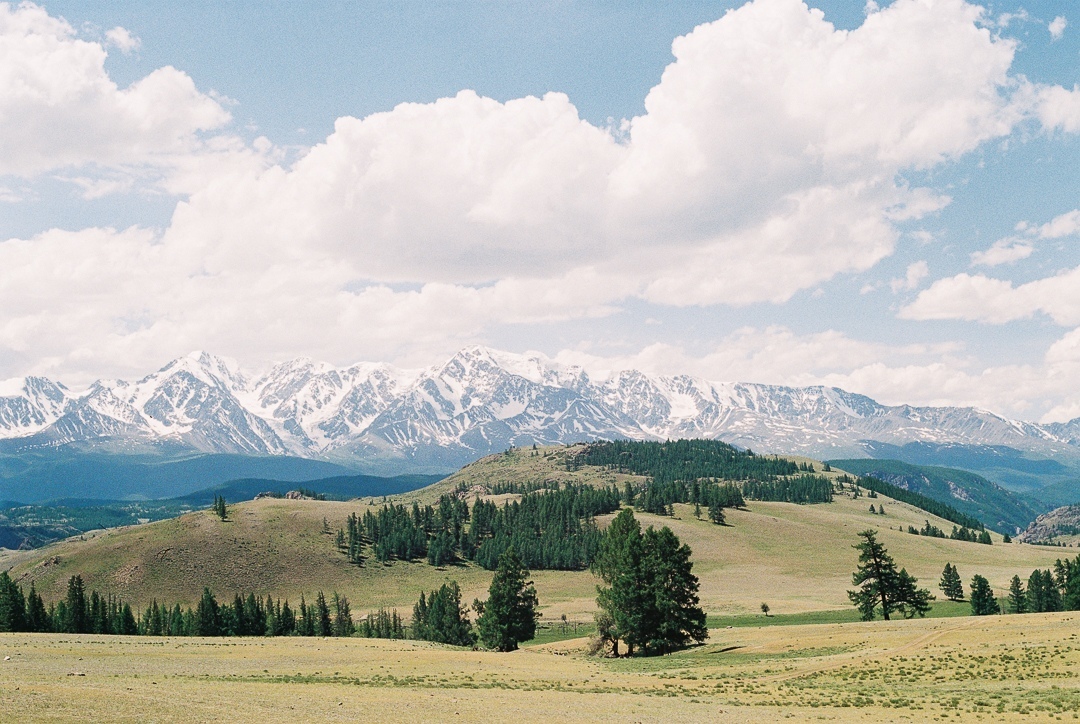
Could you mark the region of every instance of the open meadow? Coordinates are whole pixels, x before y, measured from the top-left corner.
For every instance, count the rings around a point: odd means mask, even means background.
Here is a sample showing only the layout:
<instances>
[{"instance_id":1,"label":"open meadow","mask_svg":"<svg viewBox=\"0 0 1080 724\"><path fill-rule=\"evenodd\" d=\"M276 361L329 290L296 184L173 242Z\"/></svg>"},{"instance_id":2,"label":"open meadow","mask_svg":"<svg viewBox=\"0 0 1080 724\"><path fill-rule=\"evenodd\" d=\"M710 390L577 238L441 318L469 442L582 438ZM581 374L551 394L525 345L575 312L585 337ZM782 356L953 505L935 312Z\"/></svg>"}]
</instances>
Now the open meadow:
<instances>
[{"instance_id":1,"label":"open meadow","mask_svg":"<svg viewBox=\"0 0 1080 724\"><path fill-rule=\"evenodd\" d=\"M236 638L220 639L80 636L48 634L0 634L0 721L448 721L825 721L848 722L943 721L1074 721L1080 711L1080 643L1076 613L858 623L725 628L713 629L706 645L663 657L622 661L586 656L582 638L532 647L508 654L480 652L420 642L361 639Z\"/></svg>"}]
</instances>

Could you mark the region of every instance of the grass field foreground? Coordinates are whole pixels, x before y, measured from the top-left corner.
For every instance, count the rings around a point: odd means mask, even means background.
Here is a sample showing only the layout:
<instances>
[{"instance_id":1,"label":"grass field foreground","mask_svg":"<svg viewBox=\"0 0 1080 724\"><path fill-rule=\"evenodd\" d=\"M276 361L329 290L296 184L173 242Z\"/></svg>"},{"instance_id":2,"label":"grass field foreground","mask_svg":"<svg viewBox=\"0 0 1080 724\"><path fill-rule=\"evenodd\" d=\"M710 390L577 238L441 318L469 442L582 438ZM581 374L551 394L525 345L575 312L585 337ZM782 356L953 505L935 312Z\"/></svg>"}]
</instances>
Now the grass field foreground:
<instances>
[{"instance_id":1,"label":"grass field foreground","mask_svg":"<svg viewBox=\"0 0 1080 724\"><path fill-rule=\"evenodd\" d=\"M479 652L418 642L357 639L182 639L24 634L1 634L0 721L366 721L514 721L718 721L747 722L827 720L845 722L942 721L1050 721L1075 719L1080 711L1080 645L1075 614L1040 614L1021 617L945 618L906 621L751 627L714 630L708 644L661 658L609 660L585 656L582 639L536 646L510 654Z\"/></svg>"}]
</instances>

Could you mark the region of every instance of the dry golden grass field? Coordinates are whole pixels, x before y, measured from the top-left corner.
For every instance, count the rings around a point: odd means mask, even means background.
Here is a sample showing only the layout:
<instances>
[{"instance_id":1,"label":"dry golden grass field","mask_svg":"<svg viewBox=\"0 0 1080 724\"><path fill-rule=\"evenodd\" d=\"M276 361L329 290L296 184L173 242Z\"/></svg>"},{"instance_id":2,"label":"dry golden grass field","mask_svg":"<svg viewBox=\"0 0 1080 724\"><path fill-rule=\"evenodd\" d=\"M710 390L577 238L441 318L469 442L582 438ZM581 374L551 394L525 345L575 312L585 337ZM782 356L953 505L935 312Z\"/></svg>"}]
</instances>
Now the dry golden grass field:
<instances>
[{"instance_id":1,"label":"dry golden grass field","mask_svg":"<svg viewBox=\"0 0 1080 724\"><path fill-rule=\"evenodd\" d=\"M883 622L715 629L706 645L664 657L629 660L598 659L584 655L581 639L528 648L509 654L478 652L417 642L356 639L181 639L0 633L0 721L62 722L337 721L475 721L762 722L785 721L883 722L1076 721L1080 708L1080 624L1075 613Z\"/></svg>"}]
</instances>

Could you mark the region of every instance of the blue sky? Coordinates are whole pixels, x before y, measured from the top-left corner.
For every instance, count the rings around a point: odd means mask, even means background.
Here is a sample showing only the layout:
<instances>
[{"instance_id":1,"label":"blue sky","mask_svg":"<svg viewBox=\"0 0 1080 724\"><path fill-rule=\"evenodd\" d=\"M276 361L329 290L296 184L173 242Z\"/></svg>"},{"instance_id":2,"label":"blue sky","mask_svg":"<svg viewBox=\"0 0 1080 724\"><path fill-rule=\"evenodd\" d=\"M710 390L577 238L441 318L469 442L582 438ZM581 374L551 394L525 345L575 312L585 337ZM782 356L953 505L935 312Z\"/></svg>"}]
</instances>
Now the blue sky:
<instances>
[{"instance_id":1,"label":"blue sky","mask_svg":"<svg viewBox=\"0 0 1080 724\"><path fill-rule=\"evenodd\" d=\"M758 0L696 3L232 3L58 2L0 7L0 129L0 234L0 377L42 373L77 386L101 376L136 376L196 347L231 356L252 367L301 354L343 364L364 359L425 366L472 342L545 355L600 371L623 367L779 384L832 384L891 403L976 405L1024 419L1059 420L1080 416L1080 211L1080 21L1069 4L900 0L877 3Z\"/></svg>"}]
</instances>

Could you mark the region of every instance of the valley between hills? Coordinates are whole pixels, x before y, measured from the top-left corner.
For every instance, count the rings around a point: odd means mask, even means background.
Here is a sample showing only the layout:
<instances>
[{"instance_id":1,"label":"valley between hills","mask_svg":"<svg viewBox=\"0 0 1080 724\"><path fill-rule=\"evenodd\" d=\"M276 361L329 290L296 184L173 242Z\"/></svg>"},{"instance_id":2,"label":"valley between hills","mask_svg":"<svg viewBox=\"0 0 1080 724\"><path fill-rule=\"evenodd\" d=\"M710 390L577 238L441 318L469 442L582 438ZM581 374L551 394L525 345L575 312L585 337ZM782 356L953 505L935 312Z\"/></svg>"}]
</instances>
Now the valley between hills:
<instances>
[{"instance_id":1,"label":"valley between hills","mask_svg":"<svg viewBox=\"0 0 1080 724\"><path fill-rule=\"evenodd\" d=\"M838 721L1021 720L1080 711L1080 692L1073 672L1080 661L1074 612L970 618L968 604L945 601L936 584L946 562L955 565L966 583L975 573L987 577L996 595L1003 598L1011 580L1070 556L1068 549L1009 542L994 531L991 545L907 533L928 523L947 531L954 523L883 495L871 499L838 492L828 504L747 501L744 509L727 508L725 526L695 517L693 504L674 504L671 516L637 511L642 526L667 526L690 548L711 635L705 645L653 658L609 659L587 655L599 580L589 571L533 570L541 622L537 638L515 653L501 654L406 640L298 638L167 638L58 634L0 634L6 688L0 695L2 718L44 720L215 720L226 707L233 719L270 721L372 719L399 721L453 717L483 721L515 716L572 720L757 721L824 719ZM46 601L62 599L69 577L80 574L89 589L124 598L138 610L155 600L194 606L205 585L227 602L236 593L311 600L318 590L346 595L357 618L381 608L396 609L407 619L419 593L457 580L465 602L485 595L493 573L471 562L434 567L425 561L350 564L332 535L352 515L378 510L388 503L429 505L448 494L505 504L521 495L492 492L499 484L624 486L645 484L647 479L602 467L566 465L569 446L512 449L475 462L442 481L413 492L343 501L267 498L230 503L226 521L203 509L167 520L88 533L33 550L0 552L0 568L26 589L32 582ZM846 595L856 563L856 533L874 527L892 557L938 596L927 619L860 622ZM821 471L821 461L792 458ZM835 469L822 474L836 481L845 471ZM613 515L597 518L602 528Z\"/></svg>"}]
</instances>

